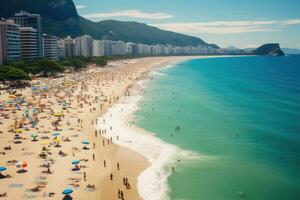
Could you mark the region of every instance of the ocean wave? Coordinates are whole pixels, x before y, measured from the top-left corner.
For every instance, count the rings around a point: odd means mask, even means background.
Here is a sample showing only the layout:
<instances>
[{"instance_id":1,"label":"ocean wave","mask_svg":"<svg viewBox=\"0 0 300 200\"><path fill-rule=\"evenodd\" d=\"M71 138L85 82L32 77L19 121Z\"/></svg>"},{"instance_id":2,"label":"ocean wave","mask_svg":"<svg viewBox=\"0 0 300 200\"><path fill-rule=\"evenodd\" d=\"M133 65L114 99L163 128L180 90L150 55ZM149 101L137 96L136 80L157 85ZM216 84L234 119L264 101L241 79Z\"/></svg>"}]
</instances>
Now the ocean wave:
<instances>
[{"instance_id":1,"label":"ocean wave","mask_svg":"<svg viewBox=\"0 0 300 200\"><path fill-rule=\"evenodd\" d=\"M157 71L152 71L151 74L154 75L163 76L165 76L168 75Z\"/></svg>"}]
</instances>

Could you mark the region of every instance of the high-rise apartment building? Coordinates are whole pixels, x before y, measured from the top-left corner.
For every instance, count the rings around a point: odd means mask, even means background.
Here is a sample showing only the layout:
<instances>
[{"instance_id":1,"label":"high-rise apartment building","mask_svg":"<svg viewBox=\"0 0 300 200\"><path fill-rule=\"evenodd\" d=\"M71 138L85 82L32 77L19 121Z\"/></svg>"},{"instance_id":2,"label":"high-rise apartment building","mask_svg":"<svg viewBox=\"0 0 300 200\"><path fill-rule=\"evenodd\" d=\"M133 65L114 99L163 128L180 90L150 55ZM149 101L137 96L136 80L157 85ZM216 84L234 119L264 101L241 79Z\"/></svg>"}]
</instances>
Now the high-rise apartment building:
<instances>
[{"instance_id":1,"label":"high-rise apartment building","mask_svg":"<svg viewBox=\"0 0 300 200\"><path fill-rule=\"evenodd\" d=\"M17 61L21 59L21 55L20 36L19 25L15 24L14 21L10 20L0 20L0 64L2 64L6 62L12 62Z\"/></svg>"},{"instance_id":2,"label":"high-rise apartment building","mask_svg":"<svg viewBox=\"0 0 300 200\"><path fill-rule=\"evenodd\" d=\"M20 27L20 34L21 52L21 56L22 60L35 60L39 58L39 52L38 35L37 30L31 27Z\"/></svg>"},{"instance_id":3,"label":"high-rise apartment building","mask_svg":"<svg viewBox=\"0 0 300 200\"><path fill-rule=\"evenodd\" d=\"M27 12L21 11L20 13L16 13L14 17L10 18L13 19L16 24L18 24L23 27L31 27L36 29L37 30L38 38L38 50L40 59L42 56L43 58L43 41L42 24L42 20L39 14L32 14Z\"/></svg>"}]
</instances>

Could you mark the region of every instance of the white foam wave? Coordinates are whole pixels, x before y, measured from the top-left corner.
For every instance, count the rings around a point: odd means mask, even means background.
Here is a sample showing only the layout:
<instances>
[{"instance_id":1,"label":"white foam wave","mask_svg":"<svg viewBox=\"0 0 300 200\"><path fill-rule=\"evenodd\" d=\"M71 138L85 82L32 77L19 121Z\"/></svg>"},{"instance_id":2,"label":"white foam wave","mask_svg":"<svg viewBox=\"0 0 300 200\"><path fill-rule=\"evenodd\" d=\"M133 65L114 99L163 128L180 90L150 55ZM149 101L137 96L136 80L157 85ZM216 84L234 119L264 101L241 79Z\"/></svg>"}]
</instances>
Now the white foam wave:
<instances>
[{"instance_id":1,"label":"white foam wave","mask_svg":"<svg viewBox=\"0 0 300 200\"><path fill-rule=\"evenodd\" d=\"M151 74L154 75L163 76L165 76L168 75L157 71L152 71Z\"/></svg>"},{"instance_id":2,"label":"white foam wave","mask_svg":"<svg viewBox=\"0 0 300 200\"><path fill-rule=\"evenodd\" d=\"M137 104L142 97L139 92L144 86L144 81L138 81L138 87L135 92L131 92L132 96L121 98L119 103L115 104L112 108L109 109L107 113L98 119L97 129L107 129L107 135L102 135L108 138L113 137L115 143L129 148L145 156L151 164L146 170L142 172L138 178L138 190L141 197L146 200L164 200L169 199L167 194L169 189L167 183L167 179L171 172L171 167L179 157L183 159L189 158L194 159L201 158L198 154L182 150L175 146L164 142L152 134L138 128L134 127L128 123L129 117L138 109ZM114 128L110 131L110 127ZM116 140L117 136L119 140Z\"/></svg>"}]
</instances>

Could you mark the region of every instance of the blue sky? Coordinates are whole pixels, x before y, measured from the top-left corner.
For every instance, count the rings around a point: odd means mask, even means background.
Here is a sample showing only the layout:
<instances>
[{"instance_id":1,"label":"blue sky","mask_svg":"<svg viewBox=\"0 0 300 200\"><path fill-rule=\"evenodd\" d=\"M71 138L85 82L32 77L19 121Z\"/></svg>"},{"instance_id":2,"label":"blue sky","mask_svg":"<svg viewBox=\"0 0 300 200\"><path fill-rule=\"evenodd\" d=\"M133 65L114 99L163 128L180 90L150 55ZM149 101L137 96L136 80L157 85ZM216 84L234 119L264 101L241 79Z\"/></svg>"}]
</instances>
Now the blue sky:
<instances>
[{"instance_id":1,"label":"blue sky","mask_svg":"<svg viewBox=\"0 0 300 200\"><path fill-rule=\"evenodd\" d=\"M234 45L238 47L254 47L261 44L271 42L276 42L280 43L282 47L296 48L300 49L300 0L74 0L79 14L91 20L96 21L107 19L115 19L125 21L136 21L146 23L164 29L182 33L199 37L210 43L215 43L223 47Z\"/></svg>"}]
</instances>

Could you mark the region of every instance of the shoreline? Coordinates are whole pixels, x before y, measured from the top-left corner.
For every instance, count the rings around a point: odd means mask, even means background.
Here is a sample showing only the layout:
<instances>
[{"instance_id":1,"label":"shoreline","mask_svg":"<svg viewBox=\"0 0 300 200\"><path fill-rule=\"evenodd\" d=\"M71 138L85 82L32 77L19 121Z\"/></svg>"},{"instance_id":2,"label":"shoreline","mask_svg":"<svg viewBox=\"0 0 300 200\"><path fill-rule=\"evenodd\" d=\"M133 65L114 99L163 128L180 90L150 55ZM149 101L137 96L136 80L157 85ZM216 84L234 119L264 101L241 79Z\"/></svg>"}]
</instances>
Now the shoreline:
<instances>
[{"instance_id":1,"label":"shoreline","mask_svg":"<svg viewBox=\"0 0 300 200\"><path fill-rule=\"evenodd\" d=\"M143 79L134 83L134 86L131 90L132 94L129 96L124 96L103 115L98 118L101 121L113 121L109 124L98 123L98 129L104 128L108 130L110 125L113 129L103 136L108 139L112 137L113 139L119 138L114 142L123 147L128 148L137 152L147 159L146 167L138 174L137 180L137 188L142 198L146 200L154 200L169 199L167 193L169 190L167 183L167 179L171 172L172 166L176 165L176 161L178 158L182 159L200 159L201 156L195 153L183 150L171 144L169 144L156 137L154 133L147 132L147 131L130 123L134 118L133 114L139 109L138 104L141 100L143 98L142 93L146 86L150 81L150 74L154 75L158 69L173 67L174 64L185 61L195 59L222 57L230 57L228 56L202 56L198 57L187 57L180 60L167 62L161 65L156 69L152 69ZM168 169L164 168L169 165Z\"/></svg>"}]
</instances>

